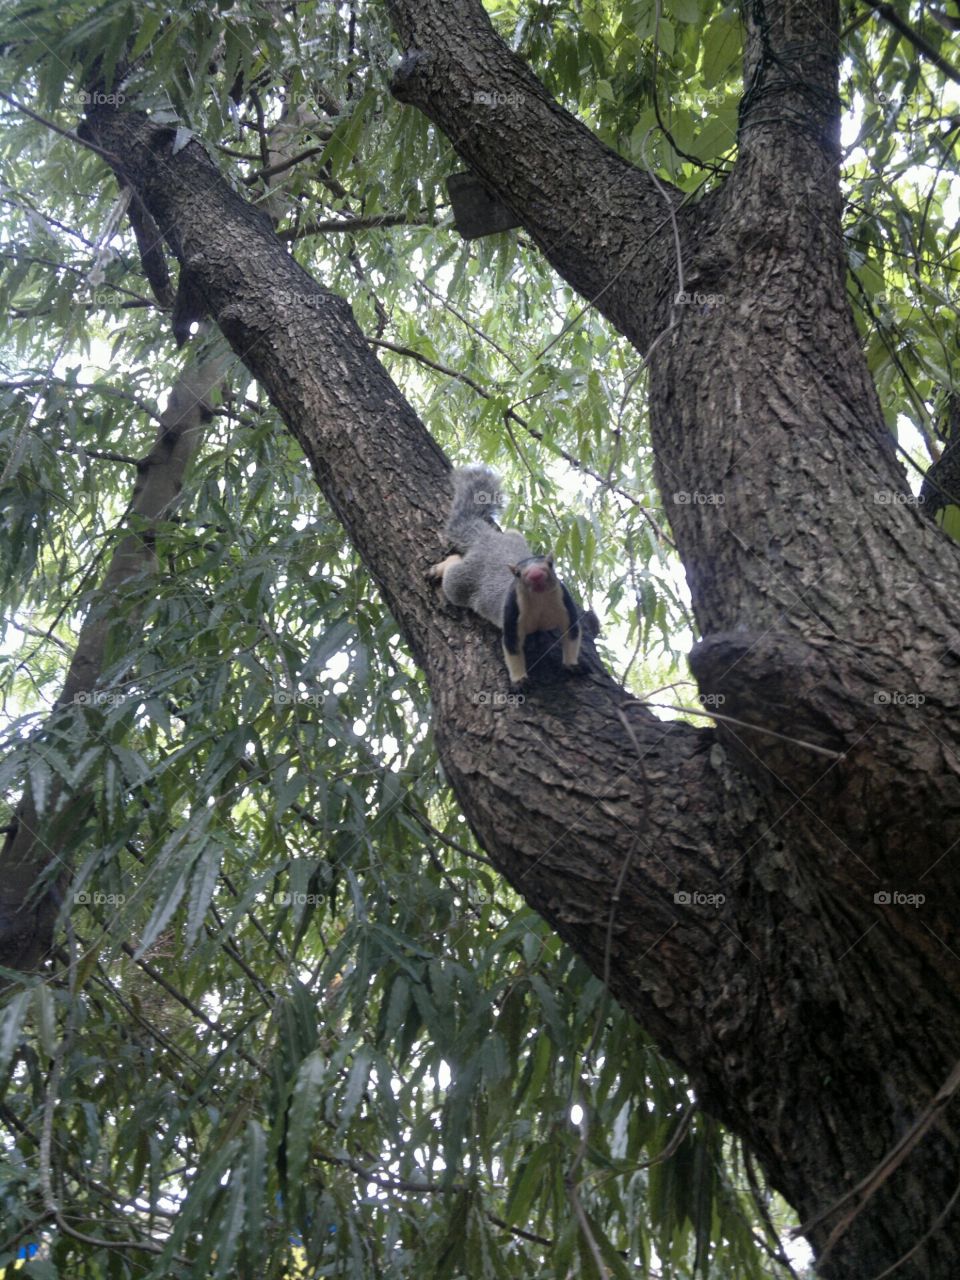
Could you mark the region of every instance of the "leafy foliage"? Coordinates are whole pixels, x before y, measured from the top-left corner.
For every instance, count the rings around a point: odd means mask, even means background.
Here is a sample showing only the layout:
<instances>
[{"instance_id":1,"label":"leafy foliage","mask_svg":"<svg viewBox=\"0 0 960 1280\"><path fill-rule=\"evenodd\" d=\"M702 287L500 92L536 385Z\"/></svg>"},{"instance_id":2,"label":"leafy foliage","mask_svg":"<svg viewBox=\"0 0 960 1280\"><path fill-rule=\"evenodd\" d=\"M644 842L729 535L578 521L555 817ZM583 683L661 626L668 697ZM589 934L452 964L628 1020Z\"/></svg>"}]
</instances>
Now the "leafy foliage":
<instances>
[{"instance_id":1,"label":"leafy foliage","mask_svg":"<svg viewBox=\"0 0 960 1280\"><path fill-rule=\"evenodd\" d=\"M12 811L25 788L38 805L47 844L70 852L66 942L53 977L11 981L0 1016L2 1269L38 1246L24 1273L40 1277L597 1275L571 1203L571 1183L612 1276L656 1266L663 1276L768 1274L758 1238L775 1248L734 1141L689 1109L689 1090L587 972L500 881L476 849L440 775L430 736L427 691L290 440L238 366L173 517L156 530L157 564L108 601L97 595L178 360L100 158L9 105L0 132L4 194L0 574L5 634L0 666L5 716L2 773ZM116 2L23 4L4 19L2 76L11 97L69 131L92 81L200 136L228 174L271 210L305 267L346 297L388 368L451 455L503 465L531 536L553 546L583 598L601 600L610 661L641 694L676 680L690 622L651 467L641 363L515 234L464 245L452 229L443 183L457 162L423 117L395 106L387 86L394 53L380 6L167 6ZM887 414L936 435L936 404L957 385L955 227L955 98L894 34L856 22L845 36L844 90L857 134L846 155L851 288ZM733 156L741 35L733 11L709 0L495 6L494 19L555 95L626 155L698 193L717 184ZM50 716L83 615L92 608L111 618L113 641L94 695ZM305 160L264 180L262 147ZM764 1195L766 1222L782 1227L783 1206ZM312 226L354 219L358 227L312 235Z\"/></svg>"}]
</instances>

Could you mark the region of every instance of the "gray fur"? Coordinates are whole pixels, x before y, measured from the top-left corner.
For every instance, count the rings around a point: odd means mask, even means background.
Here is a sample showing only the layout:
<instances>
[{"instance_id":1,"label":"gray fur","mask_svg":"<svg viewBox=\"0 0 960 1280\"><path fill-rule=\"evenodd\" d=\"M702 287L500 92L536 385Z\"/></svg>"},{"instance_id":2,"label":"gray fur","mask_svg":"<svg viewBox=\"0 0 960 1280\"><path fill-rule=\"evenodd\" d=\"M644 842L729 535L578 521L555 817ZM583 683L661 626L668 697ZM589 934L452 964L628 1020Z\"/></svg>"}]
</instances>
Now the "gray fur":
<instances>
[{"instance_id":1,"label":"gray fur","mask_svg":"<svg viewBox=\"0 0 960 1280\"><path fill-rule=\"evenodd\" d=\"M452 604L469 608L498 627L502 627L505 597L514 580L509 566L531 555L531 551L524 537L515 530L499 531L490 520L502 507L499 477L486 466L470 466L454 472L454 498L445 530L452 544L464 555L462 560L447 567L443 575L443 591Z\"/></svg>"}]
</instances>

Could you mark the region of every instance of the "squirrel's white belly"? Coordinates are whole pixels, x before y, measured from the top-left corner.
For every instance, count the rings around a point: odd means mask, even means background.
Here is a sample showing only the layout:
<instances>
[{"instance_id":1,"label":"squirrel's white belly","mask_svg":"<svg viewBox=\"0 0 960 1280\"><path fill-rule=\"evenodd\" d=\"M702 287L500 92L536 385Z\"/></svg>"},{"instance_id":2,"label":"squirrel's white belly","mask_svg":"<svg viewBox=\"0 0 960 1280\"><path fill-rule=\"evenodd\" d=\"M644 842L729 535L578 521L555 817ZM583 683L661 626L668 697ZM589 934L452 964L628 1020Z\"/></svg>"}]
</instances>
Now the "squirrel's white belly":
<instances>
[{"instance_id":1,"label":"squirrel's white belly","mask_svg":"<svg viewBox=\"0 0 960 1280\"><path fill-rule=\"evenodd\" d=\"M564 632L569 624L561 593L555 590L542 593L524 592L523 629L526 634L541 630L557 628Z\"/></svg>"}]
</instances>

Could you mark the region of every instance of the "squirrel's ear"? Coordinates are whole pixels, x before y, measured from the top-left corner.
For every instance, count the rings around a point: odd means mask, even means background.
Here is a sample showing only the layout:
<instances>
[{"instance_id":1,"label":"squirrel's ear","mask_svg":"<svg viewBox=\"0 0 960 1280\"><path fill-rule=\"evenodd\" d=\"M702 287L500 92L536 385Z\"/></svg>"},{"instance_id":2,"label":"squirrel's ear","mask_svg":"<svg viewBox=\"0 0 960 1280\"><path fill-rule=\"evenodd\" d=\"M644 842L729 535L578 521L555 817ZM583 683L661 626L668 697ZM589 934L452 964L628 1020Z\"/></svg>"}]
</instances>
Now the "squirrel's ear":
<instances>
[{"instance_id":1,"label":"squirrel's ear","mask_svg":"<svg viewBox=\"0 0 960 1280\"><path fill-rule=\"evenodd\" d=\"M554 562L554 555L552 549L545 552L543 557L552 569Z\"/></svg>"},{"instance_id":2,"label":"squirrel's ear","mask_svg":"<svg viewBox=\"0 0 960 1280\"><path fill-rule=\"evenodd\" d=\"M518 565L514 564L508 564L507 567L513 576L519 576L520 572Z\"/></svg>"}]
</instances>

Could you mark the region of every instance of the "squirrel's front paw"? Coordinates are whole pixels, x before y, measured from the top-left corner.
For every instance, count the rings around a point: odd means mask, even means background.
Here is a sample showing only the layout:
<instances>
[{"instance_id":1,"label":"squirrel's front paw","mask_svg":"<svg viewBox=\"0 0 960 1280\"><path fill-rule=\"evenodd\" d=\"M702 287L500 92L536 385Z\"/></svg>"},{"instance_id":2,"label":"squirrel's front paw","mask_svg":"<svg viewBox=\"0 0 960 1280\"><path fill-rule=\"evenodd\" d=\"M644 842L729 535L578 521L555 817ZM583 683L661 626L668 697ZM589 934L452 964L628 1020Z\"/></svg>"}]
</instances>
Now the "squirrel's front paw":
<instances>
[{"instance_id":1,"label":"squirrel's front paw","mask_svg":"<svg viewBox=\"0 0 960 1280\"><path fill-rule=\"evenodd\" d=\"M581 659L576 662L568 664L563 664L563 671L572 675L584 675L588 673L589 669L587 665Z\"/></svg>"},{"instance_id":2,"label":"squirrel's front paw","mask_svg":"<svg viewBox=\"0 0 960 1280\"><path fill-rule=\"evenodd\" d=\"M441 561L429 567L425 572L425 577L429 580L438 581L442 580L447 569L453 565L459 563L463 558L458 554L451 554Z\"/></svg>"},{"instance_id":3,"label":"squirrel's front paw","mask_svg":"<svg viewBox=\"0 0 960 1280\"><path fill-rule=\"evenodd\" d=\"M525 675L519 679L510 683L510 692L514 694L521 694L527 692L530 688L531 683L529 677Z\"/></svg>"}]
</instances>

